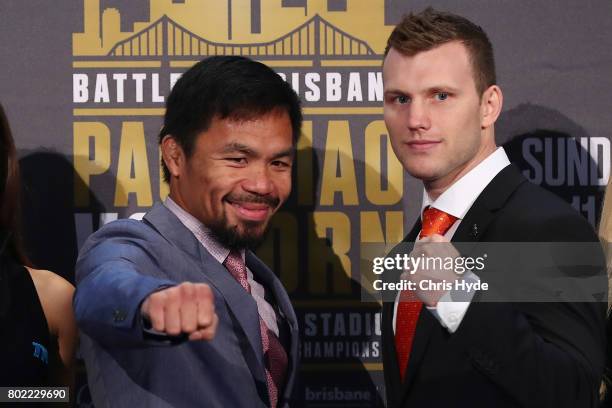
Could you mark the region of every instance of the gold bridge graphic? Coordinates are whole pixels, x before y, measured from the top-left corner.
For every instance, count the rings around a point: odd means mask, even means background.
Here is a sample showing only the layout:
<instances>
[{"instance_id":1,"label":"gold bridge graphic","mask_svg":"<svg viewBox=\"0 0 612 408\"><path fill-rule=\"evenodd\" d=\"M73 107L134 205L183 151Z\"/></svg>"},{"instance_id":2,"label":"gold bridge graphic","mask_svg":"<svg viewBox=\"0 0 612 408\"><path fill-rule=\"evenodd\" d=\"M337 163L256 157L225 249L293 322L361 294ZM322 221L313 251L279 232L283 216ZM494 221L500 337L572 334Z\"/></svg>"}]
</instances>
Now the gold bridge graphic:
<instances>
[{"instance_id":1,"label":"gold bridge graphic","mask_svg":"<svg viewBox=\"0 0 612 408\"><path fill-rule=\"evenodd\" d=\"M385 24L385 0L177 0L149 0L146 8L140 3L131 10L127 4L120 7L102 7L102 0L83 0L83 30L72 34L72 52L79 67L94 67L95 60L101 63L98 67L125 66L130 60L142 67L147 64L173 62L186 67L188 60L193 61L216 55L240 55L267 61L279 66L290 66L290 61L294 61L300 66L324 65L336 61L339 65L378 66L389 34L394 27ZM148 17L133 17L136 10L142 15L148 13Z\"/></svg>"},{"instance_id":2,"label":"gold bridge graphic","mask_svg":"<svg viewBox=\"0 0 612 408\"><path fill-rule=\"evenodd\" d=\"M323 0L191 0L148 0L148 17L135 17L126 11L129 7L114 8L101 7L101 0L83 0L83 29L72 34L73 69L82 70L98 70L123 68L160 71L188 68L200 60L214 55L239 55L258 60L276 69L311 69L315 71L330 69L364 69L364 80L380 81L372 71L379 71L387 38L393 27L385 24L385 0L347 0L343 2ZM99 105L94 106L80 106L74 109L74 116L163 116L163 109L155 104L146 107ZM319 106L314 102L304 108L304 114L321 115L380 115L382 111L380 104L374 105L357 101L355 105ZM337 8L339 3L344 3L344 8Z\"/></svg>"},{"instance_id":3,"label":"gold bridge graphic","mask_svg":"<svg viewBox=\"0 0 612 408\"><path fill-rule=\"evenodd\" d=\"M329 57L372 57L377 58L376 54L367 43L350 35L331 24L317 14L300 26L280 38L269 42L245 44L236 44L222 43L209 41L194 34L164 15L154 23L137 33L115 45L107 55L113 57L159 57L163 56L180 57L202 57L218 55L238 55L254 57L289 57L293 59L297 57L311 58L316 56Z\"/></svg>"}]
</instances>

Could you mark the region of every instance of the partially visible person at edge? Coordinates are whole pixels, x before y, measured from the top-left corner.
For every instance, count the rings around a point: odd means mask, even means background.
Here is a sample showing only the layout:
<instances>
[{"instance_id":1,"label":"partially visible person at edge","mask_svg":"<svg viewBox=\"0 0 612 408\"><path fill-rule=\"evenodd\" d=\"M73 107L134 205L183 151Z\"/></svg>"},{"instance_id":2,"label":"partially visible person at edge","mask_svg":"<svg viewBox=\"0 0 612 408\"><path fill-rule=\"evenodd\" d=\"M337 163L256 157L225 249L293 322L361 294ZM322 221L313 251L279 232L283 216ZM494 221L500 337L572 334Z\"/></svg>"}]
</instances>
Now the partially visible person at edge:
<instances>
[{"instance_id":1,"label":"partially visible person at edge","mask_svg":"<svg viewBox=\"0 0 612 408\"><path fill-rule=\"evenodd\" d=\"M606 256L609 281L607 332L607 346L605 370L601 390L602 404L602 408L608 408L612 407L612 307L609 306L612 304L612 176L609 181L606 189L601 219L599 227L599 235L604 247Z\"/></svg>"},{"instance_id":2,"label":"partially visible person at edge","mask_svg":"<svg viewBox=\"0 0 612 408\"><path fill-rule=\"evenodd\" d=\"M0 326L2 331L0 337L0 386L72 386L74 381L73 366L77 340L77 332L72 305L72 299L74 288L69 282L55 273L45 270L34 269L24 252L20 227L20 182L17 156L7 117L0 104L0 181L1 202L0 207Z\"/></svg>"}]
</instances>

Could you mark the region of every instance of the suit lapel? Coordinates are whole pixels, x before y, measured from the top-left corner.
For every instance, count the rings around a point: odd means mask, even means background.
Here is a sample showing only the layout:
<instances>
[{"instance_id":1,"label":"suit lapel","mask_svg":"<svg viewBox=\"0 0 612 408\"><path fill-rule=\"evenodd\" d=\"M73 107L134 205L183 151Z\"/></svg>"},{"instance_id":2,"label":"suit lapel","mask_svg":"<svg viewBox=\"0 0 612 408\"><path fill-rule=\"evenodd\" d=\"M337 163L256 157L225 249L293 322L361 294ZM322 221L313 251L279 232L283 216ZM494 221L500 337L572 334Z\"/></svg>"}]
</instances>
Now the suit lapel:
<instances>
[{"instance_id":1,"label":"suit lapel","mask_svg":"<svg viewBox=\"0 0 612 408\"><path fill-rule=\"evenodd\" d=\"M276 302L282 317L287 321L290 327L291 331L297 330L297 319L290 300L284 287L281 282L265 264L250 251L246 251L246 263L249 269L251 270L258 281L263 284L266 290L271 290L273 297Z\"/></svg>"},{"instance_id":2,"label":"suit lapel","mask_svg":"<svg viewBox=\"0 0 612 408\"><path fill-rule=\"evenodd\" d=\"M250 353L245 353L245 358L255 378L260 381L266 383L265 372L262 350L262 344L258 310L254 298L248 294L245 290L231 275L226 268L215 259L202 245L200 249L201 262L205 266L205 272L211 279L212 284L222 295L229 309L242 329L246 336L250 347Z\"/></svg>"},{"instance_id":3,"label":"suit lapel","mask_svg":"<svg viewBox=\"0 0 612 408\"><path fill-rule=\"evenodd\" d=\"M459 226L453 237L452 242L477 242L482 241L491 222L495 219L497 211L502 208L507 200L514 192L526 179L521 175L520 171L515 165L511 164L500 171L487 186L479 196L469 210Z\"/></svg>"},{"instance_id":4,"label":"suit lapel","mask_svg":"<svg viewBox=\"0 0 612 408\"><path fill-rule=\"evenodd\" d=\"M427 311L422 310L418 320L412 348L407 366L403 383L400 382L400 370L397 360L397 354L392 327L393 323L393 319L394 303L387 302L383 306L383 324L385 328L383 331L383 343L390 352L385 354L384 359L386 384L390 389L389 393L397 405L405 398L415 378L424 355L430 338L431 331L436 328L437 323ZM410 232L403 240L404 243L412 243L416 240L421 228L421 220L419 218Z\"/></svg>"},{"instance_id":5,"label":"suit lapel","mask_svg":"<svg viewBox=\"0 0 612 408\"><path fill-rule=\"evenodd\" d=\"M397 353L395 345L393 327L393 318L394 304L391 302L384 302L382 309L382 326L381 339L383 347L383 370L385 381L387 400L387 406L395 406L401 395L401 390L400 375L397 358Z\"/></svg>"},{"instance_id":6,"label":"suit lapel","mask_svg":"<svg viewBox=\"0 0 612 408\"><path fill-rule=\"evenodd\" d=\"M487 229L496 216L496 212L501 208L516 189L526 180L515 165L511 164L498 173L477 198L461 222L451 241L455 243L473 243L481 241L486 233ZM439 322L430 313L423 309L420 314L404 381L400 398L398 404L406 398L413 384L426 351L429 340L434 330L439 327ZM414 242L421 228L420 218L403 242ZM390 341L395 361L391 366L393 377L399 379L399 369L397 363L394 341ZM463 244L460 248L465 252L469 252L471 246ZM389 311L393 314L393 304Z\"/></svg>"},{"instance_id":7,"label":"suit lapel","mask_svg":"<svg viewBox=\"0 0 612 408\"><path fill-rule=\"evenodd\" d=\"M245 296L245 290L230 274L225 267L216 260L201 244L191 232L181 222L176 216L161 203L157 203L145 216L144 220L154 227L159 233L171 243L189 255L198 268L193 272L191 277L197 279L202 272L209 282L223 297L230 311L245 334L250 346L245 358L254 378L261 382L266 383L258 311L256 303L252 296Z\"/></svg>"},{"instance_id":8,"label":"suit lapel","mask_svg":"<svg viewBox=\"0 0 612 408\"><path fill-rule=\"evenodd\" d=\"M406 236L403 241L404 242L413 243L415 242L422 227L421 220L421 218L419 217L411 230Z\"/></svg>"},{"instance_id":9,"label":"suit lapel","mask_svg":"<svg viewBox=\"0 0 612 408\"><path fill-rule=\"evenodd\" d=\"M439 324L423 306L417 322L417 328L415 333L408 363L406 368L400 401L406 397L415 379L424 356L433 330L437 327L436 324ZM420 217L415 224L411 232L405 237L405 242L415 242L422 227Z\"/></svg>"},{"instance_id":10,"label":"suit lapel","mask_svg":"<svg viewBox=\"0 0 612 408\"><path fill-rule=\"evenodd\" d=\"M483 236L490 224L495 219L495 210L491 208L487 200L483 200L477 199L461 222L450 242L455 243L459 252L464 256L471 256L477 241L481 241Z\"/></svg>"},{"instance_id":11,"label":"suit lapel","mask_svg":"<svg viewBox=\"0 0 612 408\"><path fill-rule=\"evenodd\" d=\"M401 400L405 399L417 376L421 364L426 352L433 331L439 327L439 322L426 310L426 306L424 304L419 316L417 324L417 329L414 336L412 348L406 369L402 391L403 389Z\"/></svg>"},{"instance_id":12,"label":"suit lapel","mask_svg":"<svg viewBox=\"0 0 612 408\"><path fill-rule=\"evenodd\" d=\"M145 214L142 220L151 226L172 245L180 249L189 255L192 260L197 261L200 259L199 253L201 245L195 237L166 206L158 202L152 207L150 211Z\"/></svg>"},{"instance_id":13,"label":"suit lapel","mask_svg":"<svg viewBox=\"0 0 612 408\"><path fill-rule=\"evenodd\" d=\"M286 350L288 355L288 361L287 374L284 391L284 397L286 402L290 397L295 379L296 368L299 364L298 357L298 325L296 316L293 307L285 289L281 282L265 264L250 251L246 251L246 261L247 265L259 282L263 284L267 290L271 290L272 294L282 318L288 322L290 338L290 349Z\"/></svg>"}]
</instances>

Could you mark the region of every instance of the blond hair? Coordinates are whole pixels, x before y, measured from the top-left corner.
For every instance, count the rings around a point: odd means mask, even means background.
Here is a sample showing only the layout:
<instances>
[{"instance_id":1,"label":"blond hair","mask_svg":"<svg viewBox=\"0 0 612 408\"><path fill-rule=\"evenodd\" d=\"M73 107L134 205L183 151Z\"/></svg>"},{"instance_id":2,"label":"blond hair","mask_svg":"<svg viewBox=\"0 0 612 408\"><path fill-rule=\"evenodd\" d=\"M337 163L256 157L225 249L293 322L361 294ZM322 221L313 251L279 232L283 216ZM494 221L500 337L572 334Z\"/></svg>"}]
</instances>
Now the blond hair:
<instances>
[{"instance_id":1,"label":"blond hair","mask_svg":"<svg viewBox=\"0 0 612 408\"><path fill-rule=\"evenodd\" d=\"M604 250L606 257L606 261L609 281L608 290L609 288L608 298L609 306L612 305L612 285L609 284L612 280L612 177L610 177L608 183L605 194L602 213L599 226L599 238L604 246Z\"/></svg>"}]
</instances>

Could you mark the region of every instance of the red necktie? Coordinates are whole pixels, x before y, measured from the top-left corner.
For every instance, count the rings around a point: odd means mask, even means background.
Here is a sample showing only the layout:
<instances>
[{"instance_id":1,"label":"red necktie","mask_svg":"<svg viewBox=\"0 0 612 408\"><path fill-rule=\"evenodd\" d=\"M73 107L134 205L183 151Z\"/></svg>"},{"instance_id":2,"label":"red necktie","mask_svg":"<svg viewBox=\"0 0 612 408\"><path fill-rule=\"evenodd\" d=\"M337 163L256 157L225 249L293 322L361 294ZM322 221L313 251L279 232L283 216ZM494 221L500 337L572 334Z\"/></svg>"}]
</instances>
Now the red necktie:
<instances>
[{"instance_id":1,"label":"red necktie","mask_svg":"<svg viewBox=\"0 0 612 408\"><path fill-rule=\"evenodd\" d=\"M267 385L272 408L277 407L279 396L279 390L283 387L288 362L288 358L283 346L274 332L270 331L260 316L259 318L260 330L261 334L263 354L266 365L265 369ZM239 251L233 249L224 262L224 266L249 294L251 290L247 278L246 266Z\"/></svg>"},{"instance_id":2,"label":"red necktie","mask_svg":"<svg viewBox=\"0 0 612 408\"><path fill-rule=\"evenodd\" d=\"M397 308L395 338L395 343L400 374L403 383L404 377L412 346L418 319L423 304L418 299L413 291L402 290ZM428 207L423 211L422 228L419 238L423 238L435 234L444 235L458 218L432 207Z\"/></svg>"}]
</instances>

